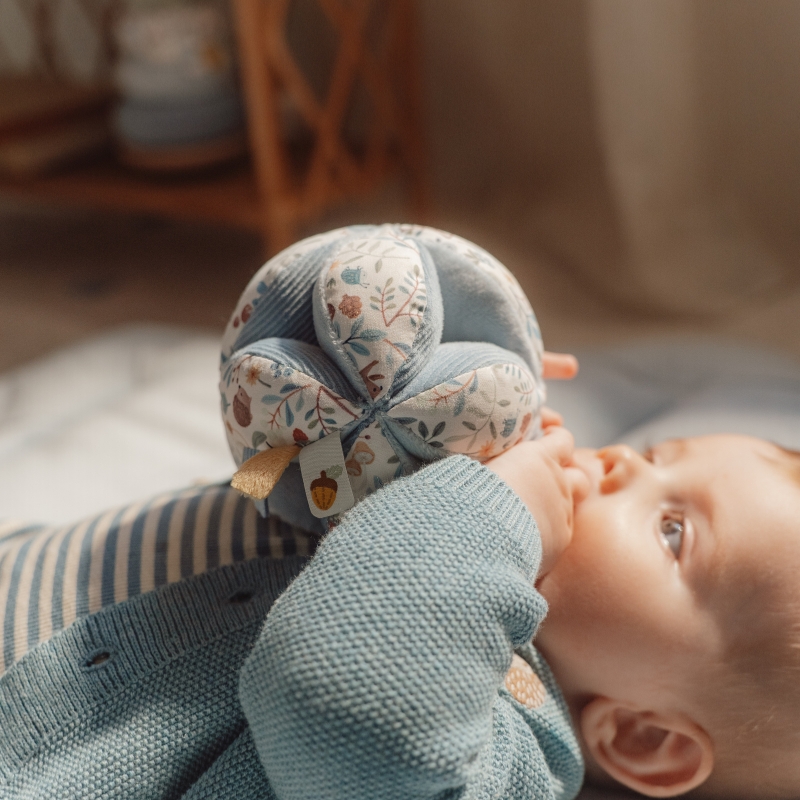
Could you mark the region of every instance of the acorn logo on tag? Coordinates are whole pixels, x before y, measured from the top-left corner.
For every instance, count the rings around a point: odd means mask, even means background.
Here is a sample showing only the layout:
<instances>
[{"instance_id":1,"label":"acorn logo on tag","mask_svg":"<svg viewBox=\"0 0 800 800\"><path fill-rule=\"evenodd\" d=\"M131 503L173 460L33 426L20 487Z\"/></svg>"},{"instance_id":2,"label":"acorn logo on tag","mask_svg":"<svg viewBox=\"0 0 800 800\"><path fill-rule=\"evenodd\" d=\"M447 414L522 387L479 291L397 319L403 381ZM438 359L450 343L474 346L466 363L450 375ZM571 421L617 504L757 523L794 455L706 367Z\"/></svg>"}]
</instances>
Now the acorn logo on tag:
<instances>
[{"instance_id":1,"label":"acorn logo on tag","mask_svg":"<svg viewBox=\"0 0 800 800\"><path fill-rule=\"evenodd\" d=\"M354 506L354 498L345 464L340 431L337 430L321 439L307 444L299 449L299 459L304 489L310 513L317 518L331 517L339 514Z\"/></svg>"},{"instance_id":2,"label":"acorn logo on tag","mask_svg":"<svg viewBox=\"0 0 800 800\"><path fill-rule=\"evenodd\" d=\"M310 485L310 491L313 502L319 509L325 511L331 508L336 499L338 488L338 484L336 480L342 473L342 469L340 465L336 464L320 472L320 477L312 481Z\"/></svg>"}]
</instances>

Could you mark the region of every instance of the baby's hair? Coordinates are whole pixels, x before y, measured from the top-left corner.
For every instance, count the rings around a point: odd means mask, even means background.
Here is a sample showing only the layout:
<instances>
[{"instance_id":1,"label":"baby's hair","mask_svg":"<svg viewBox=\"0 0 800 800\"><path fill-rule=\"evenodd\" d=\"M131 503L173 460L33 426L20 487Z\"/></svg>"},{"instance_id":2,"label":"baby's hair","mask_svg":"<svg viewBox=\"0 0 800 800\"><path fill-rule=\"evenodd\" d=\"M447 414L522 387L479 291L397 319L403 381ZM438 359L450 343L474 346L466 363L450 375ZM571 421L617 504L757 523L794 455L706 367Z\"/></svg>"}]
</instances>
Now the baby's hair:
<instances>
[{"instance_id":1,"label":"baby's hair","mask_svg":"<svg viewBox=\"0 0 800 800\"><path fill-rule=\"evenodd\" d=\"M798 797L797 788L779 783L786 766L796 764L800 748L800 581L795 600L786 602L786 598L773 592L768 574L757 577L743 573L739 585L741 592L736 615L740 617L720 661L718 671L704 687L716 684L710 692L717 706L716 769L708 783L691 794L696 797L733 799L758 796L759 800ZM776 445L778 457L767 459L793 481L800 493L800 452ZM754 779L758 788L754 793ZM800 538L800 520L797 533Z\"/></svg>"}]
</instances>

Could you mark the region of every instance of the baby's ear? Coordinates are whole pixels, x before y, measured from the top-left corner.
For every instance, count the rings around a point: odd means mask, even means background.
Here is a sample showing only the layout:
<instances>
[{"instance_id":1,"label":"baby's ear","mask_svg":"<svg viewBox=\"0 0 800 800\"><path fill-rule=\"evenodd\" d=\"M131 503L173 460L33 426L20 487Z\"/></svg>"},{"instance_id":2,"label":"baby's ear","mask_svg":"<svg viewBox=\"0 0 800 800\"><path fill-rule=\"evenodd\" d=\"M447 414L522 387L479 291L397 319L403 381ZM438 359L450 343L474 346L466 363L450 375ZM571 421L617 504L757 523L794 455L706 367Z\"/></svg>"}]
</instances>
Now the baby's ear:
<instances>
[{"instance_id":1,"label":"baby's ear","mask_svg":"<svg viewBox=\"0 0 800 800\"><path fill-rule=\"evenodd\" d=\"M618 782L633 790L650 797L672 797L693 790L707 779L713 768L713 745L707 733L684 713L672 712L641 711L617 701L599 697L589 703L581 713L581 730L586 746L597 764Z\"/></svg>"}]
</instances>

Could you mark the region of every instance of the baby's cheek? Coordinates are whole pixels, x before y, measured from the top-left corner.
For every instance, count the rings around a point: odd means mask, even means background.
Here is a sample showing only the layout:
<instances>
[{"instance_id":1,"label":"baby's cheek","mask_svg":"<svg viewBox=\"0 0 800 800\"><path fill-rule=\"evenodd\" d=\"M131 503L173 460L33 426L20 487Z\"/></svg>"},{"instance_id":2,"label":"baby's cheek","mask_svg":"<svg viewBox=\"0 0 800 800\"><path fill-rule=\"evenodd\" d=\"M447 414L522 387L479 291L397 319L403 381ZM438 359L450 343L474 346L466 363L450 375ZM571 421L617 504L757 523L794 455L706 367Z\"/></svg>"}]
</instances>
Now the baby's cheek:
<instances>
[{"instance_id":1,"label":"baby's cheek","mask_svg":"<svg viewBox=\"0 0 800 800\"><path fill-rule=\"evenodd\" d=\"M541 582L538 587L550 606L548 617L553 623L568 629L577 637L604 635L603 631L616 620L627 615L630 608L636 605L635 588L637 582L635 566L624 551L620 552L617 545L610 537L604 540L596 527L592 527L586 517L577 514L572 541L552 570Z\"/></svg>"}]
</instances>

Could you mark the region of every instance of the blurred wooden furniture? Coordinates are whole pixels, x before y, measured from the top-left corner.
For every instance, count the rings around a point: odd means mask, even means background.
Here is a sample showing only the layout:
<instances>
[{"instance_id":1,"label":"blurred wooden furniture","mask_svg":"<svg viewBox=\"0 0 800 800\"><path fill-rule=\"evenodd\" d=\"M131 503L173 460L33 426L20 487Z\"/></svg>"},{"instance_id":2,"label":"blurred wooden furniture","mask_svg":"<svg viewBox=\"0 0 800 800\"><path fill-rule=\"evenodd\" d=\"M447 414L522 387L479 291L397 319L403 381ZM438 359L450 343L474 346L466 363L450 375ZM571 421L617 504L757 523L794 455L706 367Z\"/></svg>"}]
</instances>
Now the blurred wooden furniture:
<instances>
[{"instance_id":1,"label":"blurred wooden furniture","mask_svg":"<svg viewBox=\"0 0 800 800\"><path fill-rule=\"evenodd\" d=\"M244 97L248 113L250 163L181 178L146 176L118 165L111 157L25 182L0 177L0 192L105 208L161 214L170 217L227 224L261 232L268 252L275 252L295 240L298 226L346 197L376 190L391 174L403 173L407 179L415 215L423 213L426 195L421 137L420 90L417 80L413 0L314 0L334 33L337 44L325 94L320 98L287 40L287 24L294 0L232 0ZM347 120L357 97L361 100L360 122L355 133Z\"/></svg>"},{"instance_id":2,"label":"blurred wooden furniture","mask_svg":"<svg viewBox=\"0 0 800 800\"><path fill-rule=\"evenodd\" d=\"M80 86L50 79L17 76L0 78L0 173L24 179L32 178L58 167L107 148L110 136L108 116L113 94L106 88Z\"/></svg>"}]
</instances>

